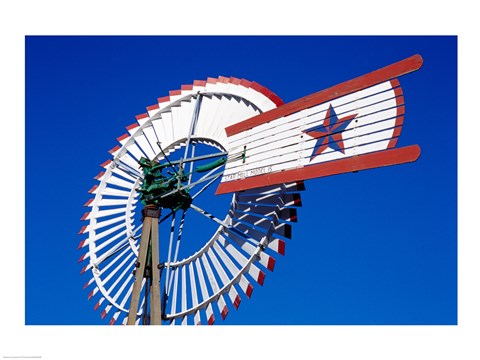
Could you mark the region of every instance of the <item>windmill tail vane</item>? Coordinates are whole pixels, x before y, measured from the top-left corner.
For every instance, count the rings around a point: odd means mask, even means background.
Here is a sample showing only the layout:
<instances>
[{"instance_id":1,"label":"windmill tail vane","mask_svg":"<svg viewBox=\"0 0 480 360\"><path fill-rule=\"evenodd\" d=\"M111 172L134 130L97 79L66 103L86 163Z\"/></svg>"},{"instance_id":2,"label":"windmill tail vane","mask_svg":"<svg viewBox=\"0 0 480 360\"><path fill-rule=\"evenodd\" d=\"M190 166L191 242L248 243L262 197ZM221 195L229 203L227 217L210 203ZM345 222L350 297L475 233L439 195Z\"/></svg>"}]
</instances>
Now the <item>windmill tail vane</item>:
<instances>
[{"instance_id":1,"label":"windmill tail vane","mask_svg":"<svg viewBox=\"0 0 480 360\"><path fill-rule=\"evenodd\" d=\"M304 180L417 161L421 149L417 144L396 148L404 123L405 103L399 78L420 68L423 62L421 55L414 55L391 65L285 104L276 94L256 82L230 77L211 78L181 87L147 108L147 112L136 116L136 122L126 128L128 132L117 138L119 144L109 151L112 157L100 166L104 169L94 179L99 182L88 191L93 197L84 204L89 209L80 220L88 222L78 234L84 236L77 249L88 249L78 260L88 262L80 272L92 274L83 289L92 288L87 299L97 298L94 310L100 309L102 318L110 315L109 324L213 324L218 317L225 318L231 308L238 309L242 298L250 298L257 285L262 286L267 273L273 271L277 255L285 255L286 244L292 237L292 225L298 221L297 208L302 205L300 193L305 190ZM217 229L206 241L200 243L206 229L196 223L194 242L182 240L191 221L186 219L192 212ZM210 208L217 197L205 196L210 186L217 195L230 193L232 197L226 216ZM135 216L139 201L143 205L141 221ZM160 254L160 243L169 250Z\"/></svg>"},{"instance_id":2,"label":"windmill tail vane","mask_svg":"<svg viewBox=\"0 0 480 360\"><path fill-rule=\"evenodd\" d=\"M228 139L234 152L246 148L246 158L241 161L232 161L226 166L217 194L239 191L272 184L309 179L348 172L415 161L420 156L420 148L415 145L399 149L394 149L401 132L404 119L405 107L403 94L398 77L419 69L422 65L423 61L420 55L415 55L401 61L370 73L283 105L226 128Z\"/></svg>"}]
</instances>

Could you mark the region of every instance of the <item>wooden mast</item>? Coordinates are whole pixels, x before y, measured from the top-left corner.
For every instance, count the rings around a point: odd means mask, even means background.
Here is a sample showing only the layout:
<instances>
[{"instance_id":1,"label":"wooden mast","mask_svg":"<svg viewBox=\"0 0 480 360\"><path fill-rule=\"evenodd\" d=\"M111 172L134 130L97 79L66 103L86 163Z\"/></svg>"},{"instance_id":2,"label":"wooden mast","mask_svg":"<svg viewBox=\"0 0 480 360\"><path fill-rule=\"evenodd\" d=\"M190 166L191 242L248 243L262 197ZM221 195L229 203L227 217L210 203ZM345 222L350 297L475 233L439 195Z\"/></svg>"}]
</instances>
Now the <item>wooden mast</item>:
<instances>
[{"instance_id":1,"label":"wooden mast","mask_svg":"<svg viewBox=\"0 0 480 360\"><path fill-rule=\"evenodd\" d=\"M129 311L127 325L135 325L137 315L140 296L144 279L145 279L145 287L149 287L150 299L150 325L161 325L160 280L160 272L158 268L159 260L159 243L158 220L160 215L160 211L158 207L154 205L148 205L142 210L143 220L143 225L139 249L139 253L136 265L135 278L133 286ZM149 247L151 252L151 259L149 259ZM148 301L147 297L144 301Z\"/></svg>"}]
</instances>

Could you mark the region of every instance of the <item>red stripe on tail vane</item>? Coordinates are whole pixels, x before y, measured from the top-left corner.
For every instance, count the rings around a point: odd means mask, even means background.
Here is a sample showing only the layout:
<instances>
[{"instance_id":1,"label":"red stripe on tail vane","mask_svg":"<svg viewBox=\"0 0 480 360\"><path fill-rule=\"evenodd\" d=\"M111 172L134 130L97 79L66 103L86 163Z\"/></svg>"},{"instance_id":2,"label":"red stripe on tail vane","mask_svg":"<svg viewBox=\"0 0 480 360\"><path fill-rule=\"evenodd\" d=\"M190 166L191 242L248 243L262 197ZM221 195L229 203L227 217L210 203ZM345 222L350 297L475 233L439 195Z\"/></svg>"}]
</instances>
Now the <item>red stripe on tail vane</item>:
<instances>
[{"instance_id":1,"label":"red stripe on tail vane","mask_svg":"<svg viewBox=\"0 0 480 360\"><path fill-rule=\"evenodd\" d=\"M88 192L88 193L92 193L95 192L95 191L98 187L98 185L94 185Z\"/></svg>"},{"instance_id":2,"label":"red stripe on tail vane","mask_svg":"<svg viewBox=\"0 0 480 360\"><path fill-rule=\"evenodd\" d=\"M228 137L278 118L291 114L334 99L375 85L419 69L424 61L419 54L408 58L370 73L342 83L332 87L304 97L273 109L238 123L225 128Z\"/></svg>"},{"instance_id":3,"label":"red stripe on tail vane","mask_svg":"<svg viewBox=\"0 0 480 360\"><path fill-rule=\"evenodd\" d=\"M216 194L221 194L245 190L262 186L294 181L299 180L304 180L369 169L386 166L401 164L416 161L421 153L418 144L397 149L393 149L349 157L344 159L320 163L295 169L262 175L252 177L220 184L216 191Z\"/></svg>"},{"instance_id":4,"label":"red stripe on tail vane","mask_svg":"<svg viewBox=\"0 0 480 360\"><path fill-rule=\"evenodd\" d=\"M86 212L82 217L81 219L82 221L87 219L88 215L89 217L90 212ZM89 203L85 205L83 206L88 206L89 204Z\"/></svg>"},{"instance_id":5,"label":"red stripe on tail vane","mask_svg":"<svg viewBox=\"0 0 480 360\"><path fill-rule=\"evenodd\" d=\"M213 314L209 317L208 321L208 325L213 325L215 321L214 315Z\"/></svg>"},{"instance_id":6,"label":"red stripe on tail vane","mask_svg":"<svg viewBox=\"0 0 480 360\"><path fill-rule=\"evenodd\" d=\"M83 234L87 227L88 226L83 226L78 233L78 235L79 235Z\"/></svg>"}]
</instances>

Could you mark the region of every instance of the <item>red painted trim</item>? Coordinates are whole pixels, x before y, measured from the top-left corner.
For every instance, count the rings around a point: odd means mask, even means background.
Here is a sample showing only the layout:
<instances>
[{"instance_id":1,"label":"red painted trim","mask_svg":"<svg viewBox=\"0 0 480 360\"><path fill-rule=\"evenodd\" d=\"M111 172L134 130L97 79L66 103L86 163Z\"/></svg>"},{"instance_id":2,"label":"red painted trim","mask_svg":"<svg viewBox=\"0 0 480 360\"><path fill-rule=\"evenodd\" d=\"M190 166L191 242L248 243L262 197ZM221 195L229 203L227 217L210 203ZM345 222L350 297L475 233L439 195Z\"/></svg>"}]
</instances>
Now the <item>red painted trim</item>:
<instances>
[{"instance_id":1,"label":"red painted trim","mask_svg":"<svg viewBox=\"0 0 480 360\"><path fill-rule=\"evenodd\" d=\"M181 95L181 90L173 90L169 91L170 98L172 96L176 96Z\"/></svg>"},{"instance_id":2,"label":"red painted trim","mask_svg":"<svg viewBox=\"0 0 480 360\"><path fill-rule=\"evenodd\" d=\"M227 84L230 82L230 79L224 76L219 76L218 78L218 82L222 83Z\"/></svg>"},{"instance_id":3,"label":"red painted trim","mask_svg":"<svg viewBox=\"0 0 480 360\"><path fill-rule=\"evenodd\" d=\"M387 146L387 149L391 149L395 147L402 130L404 118L405 110L403 91L397 78L390 81L393 88L395 86L394 90L396 98L397 103L396 116L395 128L391 138Z\"/></svg>"},{"instance_id":4,"label":"red painted trim","mask_svg":"<svg viewBox=\"0 0 480 360\"><path fill-rule=\"evenodd\" d=\"M95 185L87 192L91 194L91 193L95 192L95 191L98 187L98 185Z\"/></svg>"},{"instance_id":5,"label":"red painted trim","mask_svg":"<svg viewBox=\"0 0 480 360\"><path fill-rule=\"evenodd\" d=\"M223 320L225 320L226 316L227 316L229 311L227 306L225 306L222 311L221 314Z\"/></svg>"},{"instance_id":6,"label":"red painted trim","mask_svg":"<svg viewBox=\"0 0 480 360\"><path fill-rule=\"evenodd\" d=\"M181 85L181 90L186 91L193 90L193 85L191 84L187 85Z\"/></svg>"},{"instance_id":7,"label":"red painted trim","mask_svg":"<svg viewBox=\"0 0 480 360\"><path fill-rule=\"evenodd\" d=\"M86 212L82 217L81 219L82 221L87 219L87 218L90 213L91 212Z\"/></svg>"},{"instance_id":8,"label":"red painted trim","mask_svg":"<svg viewBox=\"0 0 480 360\"><path fill-rule=\"evenodd\" d=\"M114 319L116 318L112 318L109 323L109 325L114 325L116 320Z\"/></svg>"},{"instance_id":9,"label":"red painted trim","mask_svg":"<svg viewBox=\"0 0 480 360\"><path fill-rule=\"evenodd\" d=\"M394 130L391 141L390 140L389 146L394 142L396 143L401 132L403 123L404 121L404 116L399 116L398 118L397 116L396 126L394 129ZM395 146L390 146L393 147Z\"/></svg>"},{"instance_id":10,"label":"red painted trim","mask_svg":"<svg viewBox=\"0 0 480 360\"><path fill-rule=\"evenodd\" d=\"M93 199L89 199L83 206L87 207L88 206L93 202Z\"/></svg>"},{"instance_id":11,"label":"red painted trim","mask_svg":"<svg viewBox=\"0 0 480 360\"><path fill-rule=\"evenodd\" d=\"M294 193L293 196L293 204L292 206L302 207L301 195L298 193Z\"/></svg>"},{"instance_id":12,"label":"red painted trim","mask_svg":"<svg viewBox=\"0 0 480 360\"><path fill-rule=\"evenodd\" d=\"M206 82L210 84L216 84L218 79L216 78L208 77Z\"/></svg>"},{"instance_id":13,"label":"red painted trim","mask_svg":"<svg viewBox=\"0 0 480 360\"><path fill-rule=\"evenodd\" d=\"M251 86L251 82L245 79L241 79L239 85L244 86L244 87L249 88Z\"/></svg>"},{"instance_id":14,"label":"red painted trim","mask_svg":"<svg viewBox=\"0 0 480 360\"><path fill-rule=\"evenodd\" d=\"M396 87L392 90L394 90L394 93L396 97L400 97L401 95L403 98L403 91L401 87Z\"/></svg>"},{"instance_id":15,"label":"red painted trim","mask_svg":"<svg viewBox=\"0 0 480 360\"><path fill-rule=\"evenodd\" d=\"M103 175L104 177L105 172L101 171L103 172L101 172L96 176L94 178L95 180L99 180Z\"/></svg>"},{"instance_id":16,"label":"red painted trim","mask_svg":"<svg viewBox=\"0 0 480 360\"><path fill-rule=\"evenodd\" d=\"M309 95L243 121L225 128L228 137L270 121L302 110L334 99L372 86L419 69L424 61L419 54L408 58L380 69L313 94Z\"/></svg>"},{"instance_id":17,"label":"red painted trim","mask_svg":"<svg viewBox=\"0 0 480 360\"><path fill-rule=\"evenodd\" d=\"M155 105L151 105L147 107L146 106L147 111L152 111L158 109L159 109L159 105L157 104L153 104Z\"/></svg>"},{"instance_id":18,"label":"red painted trim","mask_svg":"<svg viewBox=\"0 0 480 360\"><path fill-rule=\"evenodd\" d=\"M135 116L135 117L137 121L140 120L147 118L149 118L149 117L148 113L141 113L143 114L139 114ZM137 125L138 127L138 124Z\"/></svg>"},{"instance_id":19,"label":"red painted trim","mask_svg":"<svg viewBox=\"0 0 480 360\"><path fill-rule=\"evenodd\" d=\"M101 315L101 318L104 319L105 318L107 314L106 310L104 310Z\"/></svg>"},{"instance_id":20,"label":"red painted trim","mask_svg":"<svg viewBox=\"0 0 480 360\"><path fill-rule=\"evenodd\" d=\"M246 294L248 298L250 298L252 294L253 290L253 286L249 283L246 290Z\"/></svg>"},{"instance_id":21,"label":"red painted trim","mask_svg":"<svg viewBox=\"0 0 480 360\"><path fill-rule=\"evenodd\" d=\"M250 86L252 89L265 95L267 95L263 92L266 90L268 90L258 83L254 81L253 81Z\"/></svg>"},{"instance_id":22,"label":"red painted trim","mask_svg":"<svg viewBox=\"0 0 480 360\"><path fill-rule=\"evenodd\" d=\"M230 77L230 83L235 85L239 85L241 81L241 80L235 77Z\"/></svg>"},{"instance_id":23,"label":"red painted trim","mask_svg":"<svg viewBox=\"0 0 480 360\"><path fill-rule=\"evenodd\" d=\"M344 159L316 164L296 169L288 170L246 178L242 180L233 181L220 184L216 191L216 194L222 194L270 185L278 184L300 180L304 180L369 169L385 166L395 165L410 162L417 160L420 154L420 149L418 145L414 145L401 148L386 150L350 157Z\"/></svg>"},{"instance_id":24,"label":"red painted trim","mask_svg":"<svg viewBox=\"0 0 480 360\"><path fill-rule=\"evenodd\" d=\"M110 150L109 149L109 153L113 155L113 153L114 153L120 149L120 146L116 145L115 147Z\"/></svg>"},{"instance_id":25,"label":"red painted trim","mask_svg":"<svg viewBox=\"0 0 480 360\"><path fill-rule=\"evenodd\" d=\"M138 123L134 123L130 125L125 128L129 131L134 129L140 126L139 125ZM136 117L138 121L138 116L142 116L140 115L137 115ZM147 116L148 118L148 113Z\"/></svg>"},{"instance_id":26,"label":"red painted trim","mask_svg":"<svg viewBox=\"0 0 480 360\"><path fill-rule=\"evenodd\" d=\"M195 80L193 84L195 86L205 86L207 82L204 80Z\"/></svg>"},{"instance_id":27,"label":"red painted trim","mask_svg":"<svg viewBox=\"0 0 480 360\"><path fill-rule=\"evenodd\" d=\"M215 321L214 315L213 314L209 317L208 321L208 325L213 325Z\"/></svg>"},{"instance_id":28,"label":"red painted trim","mask_svg":"<svg viewBox=\"0 0 480 360\"><path fill-rule=\"evenodd\" d=\"M85 290L90 284L89 280L86 284L85 282L83 289Z\"/></svg>"},{"instance_id":29,"label":"red painted trim","mask_svg":"<svg viewBox=\"0 0 480 360\"><path fill-rule=\"evenodd\" d=\"M395 78L390 81L390 82L392 86L392 87L397 88L395 87L400 87L400 84L398 79L396 78ZM401 88L400 89L401 91Z\"/></svg>"},{"instance_id":30,"label":"red painted trim","mask_svg":"<svg viewBox=\"0 0 480 360\"><path fill-rule=\"evenodd\" d=\"M77 262L78 263L82 262L85 258L87 254L83 254L79 259Z\"/></svg>"},{"instance_id":31,"label":"red painted trim","mask_svg":"<svg viewBox=\"0 0 480 360\"><path fill-rule=\"evenodd\" d=\"M297 217L297 210L295 208L291 208L290 211L289 220L287 221L296 222L297 222L298 218Z\"/></svg>"},{"instance_id":32,"label":"red painted trim","mask_svg":"<svg viewBox=\"0 0 480 360\"><path fill-rule=\"evenodd\" d=\"M170 97L168 96L163 96L165 97L161 97L157 99L158 103L161 103L170 101Z\"/></svg>"},{"instance_id":33,"label":"red painted trim","mask_svg":"<svg viewBox=\"0 0 480 360\"><path fill-rule=\"evenodd\" d=\"M284 103L282 99L279 96L272 92L273 93L269 96L270 100L274 102L274 103L277 107L283 105Z\"/></svg>"},{"instance_id":34,"label":"red painted trim","mask_svg":"<svg viewBox=\"0 0 480 360\"><path fill-rule=\"evenodd\" d=\"M285 242L282 240L278 240L278 252L279 254L284 256L285 254Z\"/></svg>"},{"instance_id":35,"label":"red painted trim","mask_svg":"<svg viewBox=\"0 0 480 360\"><path fill-rule=\"evenodd\" d=\"M237 295L233 304L236 310L237 310L241 302L241 299L239 295Z\"/></svg>"},{"instance_id":36,"label":"red painted trim","mask_svg":"<svg viewBox=\"0 0 480 360\"><path fill-rule=\"evenodd\" d=\"M87 265L83 268L82 269L80 273L81 274L85 273L89 265Z\"/></svg>"},{"instance_id":37,"label":"red painted trim","mask_svg":"<svg viewBox=\"0 0 480 360\"><path fill-rule=\"evenodd\" d=\"M265 277L265 273L264 272L260 270L259 273L257 281L258 283L260 283L258 284L263 286Z\"/></svg>"},{"instance_id":38,"label":"red painted trim","mask_svg":"<svg viewBox=\"0 0 480 360\"><path fill-rule=\"evenodd\" d=\"M94 293L93 289L88 296L88 300L89 300L93 297Z\"/></svg>"},{"instance_id":39,"label":"red painted trim","mask_svg":"<svg viewBox=\"0 0 480 360\"><path fill-rule=\"evenodd\" d=\"M85 243L86 241L87 240L82 240L79 244L77 248L77 250L81 249ZM87 284L88 286L88 283Z\"/></svg>"},{"instance_id":40,"label":"red painted trim","mask_svg":"<svg viewBox=\"0 0 480 360\"><path fill-rule=\"evenodd\" d=\"M130 136L130 135L126 133L127 134L124 134L121 136L117 138L117 141L121 142L122 141Z\"/></svg>"},{"instance_id":41,"label":"red painted trim","mask_svg":"<svg viewBox=\"0 0 480 360\"><path fill-rule=\"evenodd\" d=\"M94 307L94 311L95 311L99 308L100 304L100 300L99 303L98 301Z\"/></svg>"},{"instance_id":42,"label":"red painted trim","mask_svg":"<svg viewBox=\"0 0 480 360\"><path fill-rule=\"evenodd\" d=\"M83 234L87 227L88 226L83 226L79 232L78 231L78 235L79 235Z\"/></svg>"},{"instance_id":43,"label":"red painted trim","mask_svg":"<svg viewBox=\"0 0 480 360\"><path fill-rule=\"evenodd\" d=\"M276 262L275 258L271 257L270 257L268 261L267 268L271 271L275 270L274 269L275 263Z\"/></svg>"},{"instance_id":44,"label":"red painted trim","mask_svg":"<svg viewBox=\"0 0 480 360\"><path fill-rule=\"evenodd\" d=\"M103 167L107 167L112 161L113 160L109 159L108 160L101 164L100 166Z\"/></svg>"}]
</instances>

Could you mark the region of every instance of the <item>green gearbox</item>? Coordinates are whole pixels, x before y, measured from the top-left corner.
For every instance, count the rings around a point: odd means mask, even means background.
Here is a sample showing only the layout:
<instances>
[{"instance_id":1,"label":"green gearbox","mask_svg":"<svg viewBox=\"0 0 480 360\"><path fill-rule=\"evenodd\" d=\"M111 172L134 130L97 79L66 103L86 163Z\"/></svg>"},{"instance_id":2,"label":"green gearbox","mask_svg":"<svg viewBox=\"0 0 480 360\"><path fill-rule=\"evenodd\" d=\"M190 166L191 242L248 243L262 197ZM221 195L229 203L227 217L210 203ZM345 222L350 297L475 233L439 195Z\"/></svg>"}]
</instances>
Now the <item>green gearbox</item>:
<instances>
[{"instance_id":1,"label":"green gearbox","mask_svg":"<svg viewBox=\"0 0 480 360\"><path fill-rule=\"evenodd\" d=\"M143 157L139 161L139 163L144 175L142 186L136 190L140 193L140 200L145 205L154 205L161 208L168 208L175 211L179 209L185 210L189 208L192 201L188 188L182 188L184 182L188 181L188 177L184 174L181 168L177 173L171 164L167 163L162 164L158 162L149 160ZM171 165L174 172L167 170L167 177L163 173L163 169Z\"/></svg>"}]
</instances>

